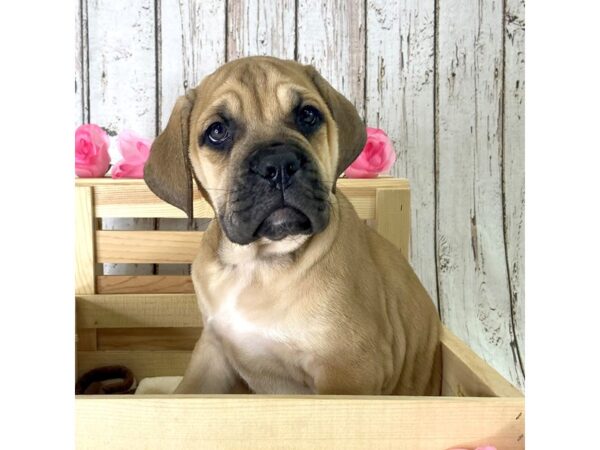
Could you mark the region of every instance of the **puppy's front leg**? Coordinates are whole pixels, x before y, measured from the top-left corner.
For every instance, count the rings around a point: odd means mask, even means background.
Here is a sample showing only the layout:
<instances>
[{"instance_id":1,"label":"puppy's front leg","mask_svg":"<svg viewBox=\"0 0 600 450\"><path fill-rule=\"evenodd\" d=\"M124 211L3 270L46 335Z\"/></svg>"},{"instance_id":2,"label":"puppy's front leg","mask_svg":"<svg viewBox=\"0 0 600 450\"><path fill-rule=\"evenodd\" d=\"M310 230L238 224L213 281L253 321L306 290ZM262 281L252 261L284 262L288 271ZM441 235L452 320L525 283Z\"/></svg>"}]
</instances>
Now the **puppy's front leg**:
<instances>
[{"instance_id":1,"label":"puppy's front leg","mask_svg":"<svg viewBox=\"0 0 600 450\"><path fill-rule=\"evenodd\" d=\"M221 345L211 329L212 328L208 327L203 330L202 334L193 351L192 356L181 382L174 392L176 394L224 394L230 392L233 387L240 382L236 373L227 360L225 356Z\"/></svg>"}]
</instances>

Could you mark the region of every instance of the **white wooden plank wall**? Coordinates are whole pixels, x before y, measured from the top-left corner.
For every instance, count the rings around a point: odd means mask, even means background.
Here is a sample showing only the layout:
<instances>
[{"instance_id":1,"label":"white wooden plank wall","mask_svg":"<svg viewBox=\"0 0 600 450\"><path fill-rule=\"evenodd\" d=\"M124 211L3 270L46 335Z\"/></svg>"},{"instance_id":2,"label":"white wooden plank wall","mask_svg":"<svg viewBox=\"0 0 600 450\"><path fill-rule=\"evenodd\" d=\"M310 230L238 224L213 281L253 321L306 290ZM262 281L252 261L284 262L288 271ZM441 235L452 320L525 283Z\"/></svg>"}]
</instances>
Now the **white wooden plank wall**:
<instances>
[{"instance_id":1,"label":"white wooden plank wall","mask_svg":"<svg viewBox=\"0 0 600 450\"><path fill-rule=\"evenodd\" d=\"M155 48L155 6L153 0L133 0L127 3L108 0L86 0L88 41L87 50L89 61L88 75L89 81L89 120L117 133L125 128L131 129L143 135L152 136L156 134L156 91ZM103 220L102 228L107 229L154 229L155 221L151 219L119 219L117 220ZM154 269L152 265L144 264L126 265L104 264L105 274L152 274Z\"/></svg>"},{"instance_id":2,"label":"white wooden plank wall","mask_svg":"<svg viewBox=\"0 0 600 450\"><path fill-rule=\"evenodd\" d=\"M507 0L505 7L504 53L504 94L503 123L504 127L503 142L503 182L506 258L510 285L513 327L517 344L515 351L522 367L525 353L524 336L524 211L525 184L524 175L524 141L525 57L524 53L525 5L524 0Z\"/></svg>"},{"instance_id":3,"label":"white wooden plank wall","mask_svg":"<svg viewBox=\"0 0 600 450\"><path fill-rule=\"evenodd\" d=\"M91 121L116 131L127 127L153 138L166 123L175 99L224 62L247 55L271 55L312 64L338 89L352 100L368 125L386 129L399 155L392 174L410 178L413 194L411 261L447 325L512 382L522 388L524 381L524 283L523 260L524 190L524 0L367 0L355 1L277 0L137 0L127 3L105 0L81 0L76 15L75 123ZM106 273L187 273L188 266L141 266L105 267ZM183 229L186 222L138 220L103 224L108 227ZM195 222L198 229L206 224Z\"/></svg>"},{"instance_id":4,"label":"white wooden plank wall","mask_svg":"<svg viewBox=\"0 0 600 450\"><path fill-rule=\"evenodd\" d=\"M502 120L503 78L503 10L501 2L470 0L447 0L439 4L438 51L436 55L438 72L437 121L437 197L439 206L436 221L440 312L443 320L461 337L468 341L478 353L485 354L508 373L510 379L521 383L522 375L514 346L515 334L512 326L510 297L504 240L502 165L503 124Z\"/></svg>"},{"instance_id":5,"label":"white wooden plank wall","mask_svg":"<svg viewBox=\"0 0 600 450\"><path fill-rule=\"evenodd\" d=\"M437 290L435 256L435 190L434 116L433 112L434 102L434 0L369 0L367 10L367 53L366 116L367 124L386 130L393 142L398 156L393 172L397 176L409 178L412 187L412 213L411 262L433 299L437 299Z\"/></svg>"}]
</instances>

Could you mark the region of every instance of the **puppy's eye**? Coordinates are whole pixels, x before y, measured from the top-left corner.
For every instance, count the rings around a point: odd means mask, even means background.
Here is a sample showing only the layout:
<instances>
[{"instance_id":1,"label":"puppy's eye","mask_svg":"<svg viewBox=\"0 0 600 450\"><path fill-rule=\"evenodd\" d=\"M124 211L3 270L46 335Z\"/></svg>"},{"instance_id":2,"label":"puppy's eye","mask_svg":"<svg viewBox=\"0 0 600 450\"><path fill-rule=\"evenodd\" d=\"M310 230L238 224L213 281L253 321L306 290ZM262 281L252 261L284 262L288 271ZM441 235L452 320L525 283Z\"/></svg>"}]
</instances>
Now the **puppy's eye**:
<instances>
[{"instance_id":1,"label":"puppy's eye","mask_svg":"<svg viewBox=\"0 0 600 450\"><path fill-rule=\"evenodd\" d=\"M205 135L209 143L215 146L221 146L230 138L230 134L228 126L222 122L215 122L209 126L207 130Z\"/></svg>"},{"instance_id":2,"label":"puppy's eye","mask_svg":"<svg viewBox=\"0 0 600 450\"><path fill-rule=\"evenodd\" d=\"M308 105L299 109L297 113L297 117L296 121L299 129L304 133L309 133L315 131L320 125L322 120L322 116L319 110L312 106Z\"/></svg>"}]
</instances>

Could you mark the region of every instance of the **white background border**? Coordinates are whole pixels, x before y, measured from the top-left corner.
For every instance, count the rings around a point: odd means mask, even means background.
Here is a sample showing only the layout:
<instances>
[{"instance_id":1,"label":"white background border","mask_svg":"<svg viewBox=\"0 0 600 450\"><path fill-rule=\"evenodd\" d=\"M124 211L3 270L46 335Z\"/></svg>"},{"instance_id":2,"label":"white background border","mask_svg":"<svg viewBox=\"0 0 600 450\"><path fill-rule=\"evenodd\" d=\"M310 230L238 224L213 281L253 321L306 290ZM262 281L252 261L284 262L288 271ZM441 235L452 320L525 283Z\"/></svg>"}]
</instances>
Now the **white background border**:
<instances>
[{"instance_id":1,"label":"white background border","mask_svg":"<svg viewBox=\"0 0 600 450\"><path fill-rule=\"evenodd\" d=\"M531 0L527 3L526 28L526 360L526 440L528 449L589 448L598 446L600 325L598 281L600 217L599 73L598 68L600 17L598 4L587 1L556 2ZM74 447L73 390L74 383L73 232L73 106L74 2L26 1L0 5L0 41L2 61L0 92L2 170L0 191L2 216L21 219L0 221L1 250L0 341L2 348L2 405L4 410L3 441L11 443L7 448L57 444L56 448Z\"/></svg>"}]
</instances>

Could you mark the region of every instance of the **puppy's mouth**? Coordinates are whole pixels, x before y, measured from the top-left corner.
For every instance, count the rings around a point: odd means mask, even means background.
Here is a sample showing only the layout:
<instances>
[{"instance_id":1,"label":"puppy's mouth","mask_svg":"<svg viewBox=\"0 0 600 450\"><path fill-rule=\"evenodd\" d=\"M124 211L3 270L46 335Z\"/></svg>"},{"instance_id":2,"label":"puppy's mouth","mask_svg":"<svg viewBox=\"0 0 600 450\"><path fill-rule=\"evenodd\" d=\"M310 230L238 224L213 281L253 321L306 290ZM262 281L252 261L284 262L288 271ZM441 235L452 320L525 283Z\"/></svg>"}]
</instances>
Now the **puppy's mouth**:
<instances>
[{"instance_id":1,"label":"puppy's mouth","mask_svg":"<svg viewBox=\"0 0 600 450\"><path fill-rule=\"evenodd\" d=\"M289 236L314 235L324 230L329 221L329 190L321 181L317 165L307 151L303 150L296 144L262 144L240 164L233 180L231 190L219 214L220 225L230 241L240 245L246 245L263 238L273 241L280 241Z\"/></svg>"},{"instance_id":2,"label":"puppy's mouth","mask_svg":"<svg viewBox=\"0 0 600 450\"><path fill-rule=\"evenodd\" d=\"M256 238L264 237L274 241L277 241L292 235L307 234L312 234L312 227L310 219L301 211L291 206L282 206L271 212L261 223L254 234Z\"/></svg>"}]
</instances>

